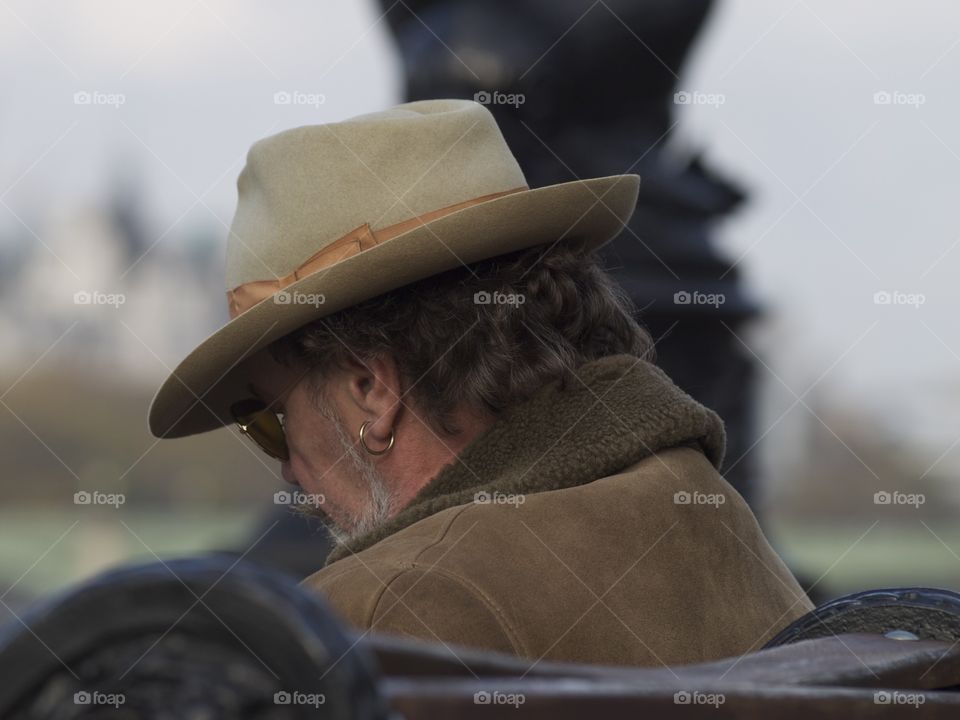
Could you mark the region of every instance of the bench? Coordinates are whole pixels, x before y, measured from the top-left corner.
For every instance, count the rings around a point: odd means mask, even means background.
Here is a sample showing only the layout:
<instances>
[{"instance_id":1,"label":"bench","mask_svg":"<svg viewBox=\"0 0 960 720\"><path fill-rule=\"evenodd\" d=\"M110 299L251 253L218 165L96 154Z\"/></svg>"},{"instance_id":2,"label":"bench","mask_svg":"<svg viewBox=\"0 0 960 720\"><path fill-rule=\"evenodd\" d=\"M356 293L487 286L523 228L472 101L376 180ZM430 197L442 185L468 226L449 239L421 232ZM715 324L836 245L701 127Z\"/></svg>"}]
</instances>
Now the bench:
<instances>
[{"instance_id":1,"label":"bench","mask_svg":"<svg viewBox=\"0 0 960 720\"><path fill-rule=\"evenodd\" d=\"M277 719L319 717L355 720L513 717L519 707L524 717L565 718L714 717L775 718L899 718L919 707L924 718L958 718L960 711L960 595L946 590L907 588L866 591L828 602L783 630L766 647L746 655L703 664L652 668L613 667L525 661L514 657L351 631L341 626L320 598L300 587L295 579L224 554L116 569L36 605L0 629L0 716L3 720L98 718L208 718Z\"/></svg>"}]
</instances>

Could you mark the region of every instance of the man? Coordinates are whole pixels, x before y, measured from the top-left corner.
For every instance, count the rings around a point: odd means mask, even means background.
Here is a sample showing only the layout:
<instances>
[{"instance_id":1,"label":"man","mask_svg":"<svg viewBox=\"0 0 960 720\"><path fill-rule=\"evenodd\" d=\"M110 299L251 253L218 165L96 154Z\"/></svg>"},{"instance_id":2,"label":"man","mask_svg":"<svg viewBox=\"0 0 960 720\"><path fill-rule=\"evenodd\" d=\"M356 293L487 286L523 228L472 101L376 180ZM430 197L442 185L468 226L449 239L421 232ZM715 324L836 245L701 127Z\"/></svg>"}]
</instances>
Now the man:
<instances>
[{"instance_id":1,"label":"man","mask_svg":"<svg viewBox=\"0 0 960 720\"><path fill-rule=\"evenodd\" d=\"M616 175L530 189L489 111L471 100L418 101L338 123L296 128L254 143L238 181L239 200L227 250L227 295L232 319L190 354L160 388L150 410L150 426L156 436L181 437L234 423L281 463L301 505L326 517L338 543L323 569L306 579L346 621L359 628L512 653L525 658L640 665L697 662L750 651L811 608L809 600L766 541L744 501L717 472L725 450L720 418L682 392L653 364L650 338L632 318L628 300L598 265L595 250L615 236L634 210L639 177Z\"/></svg>"}]
</instances>

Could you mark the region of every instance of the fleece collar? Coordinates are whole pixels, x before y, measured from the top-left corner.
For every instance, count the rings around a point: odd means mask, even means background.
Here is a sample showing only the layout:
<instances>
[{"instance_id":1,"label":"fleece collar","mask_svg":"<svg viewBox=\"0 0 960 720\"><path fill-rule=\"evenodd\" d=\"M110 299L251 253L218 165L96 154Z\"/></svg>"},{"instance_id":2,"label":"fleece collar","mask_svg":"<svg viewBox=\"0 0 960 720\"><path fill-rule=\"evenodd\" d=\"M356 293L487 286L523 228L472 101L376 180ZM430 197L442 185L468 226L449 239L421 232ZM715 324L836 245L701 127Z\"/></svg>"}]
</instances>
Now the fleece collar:
<instances>
[{"instance_id":1,"label":"fleece collar","mask_svg":"<svg viewBox=\"0 0 960 720\"><path fill-rule=\"evenodd\" d=\"M327 558L327 564L367 548L406 527L447 508L473 502L477 493L530 494L585 484L616 473L650 455L677 445L697 446L719 471L725 451L725 431L720 417L683 392L656 365L635 356L620 353L583 364L565 386L558 380L541 387L532 397L505 410L494 424L464 448L455 462L444 466L404 509L379 528L354 540L348 547L337 545Z\"/></svg>"}]
</instances>

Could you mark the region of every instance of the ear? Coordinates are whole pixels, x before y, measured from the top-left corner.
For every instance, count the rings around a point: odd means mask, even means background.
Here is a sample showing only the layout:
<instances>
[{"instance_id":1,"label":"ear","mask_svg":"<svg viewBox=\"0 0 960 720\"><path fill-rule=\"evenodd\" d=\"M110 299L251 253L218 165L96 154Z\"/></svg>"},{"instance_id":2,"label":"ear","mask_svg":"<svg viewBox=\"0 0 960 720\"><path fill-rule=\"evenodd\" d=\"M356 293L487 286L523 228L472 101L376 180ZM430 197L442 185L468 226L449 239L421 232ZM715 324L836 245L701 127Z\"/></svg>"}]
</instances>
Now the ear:
<instances>
[{"instance_id":1,"label":"ear","mask_svg":"<svg viewBox=\"0 0 960 720\"><path fill-rule=\"evenodd\" d=\"M371 421L367 428L367 435L383 443L388 442L391 433L399 421L403 408L400 400L403 389L398 367L392 356L387 355L362 361L354 357L348 358L343 377L345 381L347 394L350 402L358 413Z\"/></svg>"}]
</instances>

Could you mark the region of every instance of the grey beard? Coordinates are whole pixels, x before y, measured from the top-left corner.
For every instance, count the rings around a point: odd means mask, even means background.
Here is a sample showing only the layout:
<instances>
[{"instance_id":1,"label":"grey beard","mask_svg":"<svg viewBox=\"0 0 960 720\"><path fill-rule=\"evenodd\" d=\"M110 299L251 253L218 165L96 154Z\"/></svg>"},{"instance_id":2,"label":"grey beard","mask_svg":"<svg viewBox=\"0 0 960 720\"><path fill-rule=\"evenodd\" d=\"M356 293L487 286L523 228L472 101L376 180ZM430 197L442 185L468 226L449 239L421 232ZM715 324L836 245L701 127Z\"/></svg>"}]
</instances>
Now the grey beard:
<instances>
[{"instance_id":1,"label":"grey beard","mask_svg":"<svg viewBox=\"0 0 960 720\"><path fill-rule=\"evenodd\" d=\"M319 518L337 544L347 547L357 538L380 527L390 516L396 500L395 494L388 486L382 475L371 460L357 448L347 433L339 413L325 403L318 401L320 413L331 420L344 454L356 470L362 481L369 491L369 496L360 509L347 520L336 522L324 512L314 506L300 507L299 511Z\"/></svg>"}]
</instances>

